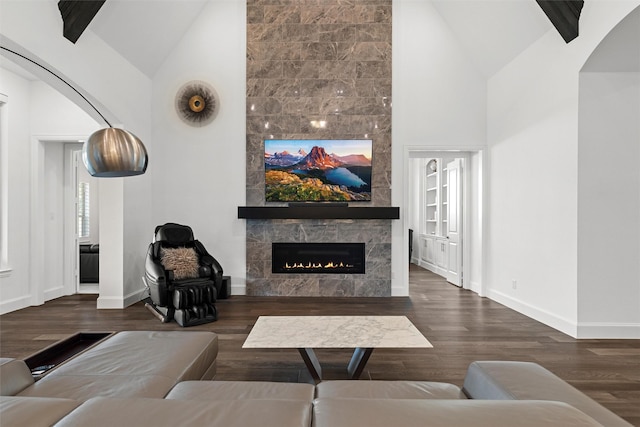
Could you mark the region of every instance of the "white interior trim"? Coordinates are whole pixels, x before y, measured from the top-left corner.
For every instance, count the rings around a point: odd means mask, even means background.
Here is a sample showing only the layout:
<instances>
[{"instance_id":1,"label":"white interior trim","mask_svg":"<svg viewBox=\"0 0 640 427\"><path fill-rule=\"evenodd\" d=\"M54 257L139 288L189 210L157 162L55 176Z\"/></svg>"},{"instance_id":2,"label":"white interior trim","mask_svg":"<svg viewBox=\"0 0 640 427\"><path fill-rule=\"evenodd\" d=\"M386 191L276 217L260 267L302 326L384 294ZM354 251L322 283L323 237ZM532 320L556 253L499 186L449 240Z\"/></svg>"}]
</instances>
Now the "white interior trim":
<instances>
[{"instance_id":1,"label":"white interior trim","mask_svg":"<svg viewBox=\"0 0 640 427\"><path fill-rule=\"evenodd\" d=\"M0 277L8 277L11 273L11 268L9 263L8 226L8 220L9 188L8 183L9 179L8 168L8 96L0 93Z\"/></svg>"},{"instance_id":2,"label":"white interior trim","mask_svg":"<svg viewBox=\"0 0 640 427\"><path fill-rule=\"evenodd\" d=\"M479 186L480 190L478 211L480 228L477 233L481 239L481 249L475 260L482 270L480 281L471 282L471 266L469 261L471 257L471 246L463 243L463 288L476 292L481 296L485 296L486 292L485 286L484 255L485 250L484 235L484 230L486 226L486 219L484 214L487 204L485 187L486 183L486 147L473 145L467 146L414 146L408 145L404 147L403 170L403 177L405 184L409 182L409 160L412 153L419 153L420 157L442 157L443 152L449 155L454 154L465 159L466 164L465 168L468 169L470 162L470 153L477 153L481 156L477 177L480 181ZM463 191L463 202L465 207L471 206L471 194L470 187L472 180L471 174L465 172L465 181ZM408 223L409 185L403 185L403 205L405 208L401 218L404 224ZM463 242L470 233L471 217L467 207L463 211ZM408 234L403 232L403 259L408 259ZM408 266L403 272L403 283L407 283L407 294L408 292Z\"/></svg>"},{"instance_id":3,"label":"white interior trim","mask_svg":"<svg viewBox=\"0 0 640 427\"><path fill-rule=\"evenodd\" d=\"M528 303L496 290L490 290L488 297L492 300L504 305L509 308L547 325L574 338L577 338L577 324L572 320L541 309Z\"/></svg>"},{"instance_id":4,"label":"white interior trim","mask_svg":"<svg viewBox=\"0 0 640 427\"><path fill-rule=\"evenodd\" d=\"M45 173L44 166L45 144L54 143L63 144L69 142L78 141L86 138L86 136L71 135L63 136L58 135L52 136L39 135L31 137L31 161L30 180L31 184L30 229L30 242L32 262L29 278L31 294L31 305L40 305L49 299L61 296L57 293L53 294L44 292L46 275L45 268L45 254L42 239L44 235L46 220L46 215L44 207ZM68 268L67 262L65 262L64 279L65 286L57 292L67 295L72 294L76 291L73 280L73 271Z\"/></svg>"}]
</instances>

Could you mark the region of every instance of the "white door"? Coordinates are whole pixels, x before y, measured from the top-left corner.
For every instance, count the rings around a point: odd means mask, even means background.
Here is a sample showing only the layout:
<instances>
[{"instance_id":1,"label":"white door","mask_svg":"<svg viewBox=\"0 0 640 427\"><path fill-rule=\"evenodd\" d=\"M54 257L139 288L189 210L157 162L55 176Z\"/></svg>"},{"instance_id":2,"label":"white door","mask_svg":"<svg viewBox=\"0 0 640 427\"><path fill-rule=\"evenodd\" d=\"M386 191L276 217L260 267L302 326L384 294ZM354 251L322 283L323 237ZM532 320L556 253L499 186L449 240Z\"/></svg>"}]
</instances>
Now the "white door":
<instances>
[{"instance_id":1,"label":"white door","mask_svg":"<svg viewBox=\"0 0 640 427\"><path fill-rule=\"evenodd\" d=\"M67 294L72 294L77 293L79 280L79 260L77 220L78 204L78 189L77 168L78 160L81 150L82 144L70 143L64 144L65 160L65 190L64 195L65 199L64 236L64 257Z\"/></svg>"},{"instance_id":2,"label":"white door","mask_svg":"<svg viewBox=\"0 0 640 427\"><path fill-rule=\"evenodd\" d=\"M462 195L461 187L462 185L462 168L461 159L456 159L447 164L447 221L448 231L447 235L448 245L448 258L446 280L451 283L457 286L462 286L461 274L462 270Z\"/></svg>"}]
</instances>

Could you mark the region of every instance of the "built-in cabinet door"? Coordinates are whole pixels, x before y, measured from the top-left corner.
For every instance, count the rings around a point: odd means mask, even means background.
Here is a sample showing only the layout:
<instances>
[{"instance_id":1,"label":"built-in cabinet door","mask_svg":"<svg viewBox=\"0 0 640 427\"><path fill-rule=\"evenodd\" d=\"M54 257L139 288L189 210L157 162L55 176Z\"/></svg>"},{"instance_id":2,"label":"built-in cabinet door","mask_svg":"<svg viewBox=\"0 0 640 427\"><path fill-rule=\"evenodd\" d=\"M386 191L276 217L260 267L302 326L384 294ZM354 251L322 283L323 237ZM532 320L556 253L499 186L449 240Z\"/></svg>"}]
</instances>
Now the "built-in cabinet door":
<instances>
[{"instance_id":1,"label":"built-in cabinet door","mask_svg":"<svg viewBox=\"0 0 640 427\"><path fill-rule=\"evenodd\" d=\"M452 160L445 158L426 159L423 165L421 185L423 189L420 214L422 222L420 238L420 253L419 262L421 266L443 277L449 282L457 286L462 286L462 204L463 158L457 158ZM436 168L431 168L427 166L431 160L436 162Z\"/></svg>"},{"instance_id":2,"label":"built-in cabinet door","mask_svg":"<svg viewBox=\"0 0 640 427\"><path fill-rule=\"evenodd\" d=\"M447 281L457 286L461 286L462 256L461 231L462 219L462 215L461 166L461 159L457 159L447 164L447 241L448 239L446 277Z\"/></svg>"},{"instance_id":3,"label":"built-in cabinet door","mask_svg":"<svg viewBox=\"0 0 640 427\"><path fill-rule=\"evenodd\" d=\"M435 242L433 238L426 238L425 241L426 257L425 261L429 263L433 264L435 263L435 259L434 244Z\"/></svg>"},{"instance_id":4,"label":"built-in cabinet door","mask_svg":"<svg viewBox=\"0 0 640 427\"><path fill-rule=\"evenodd\" d=\"M430 264L435 264L434 242L434 238L428 236L420 236L420 262Z\"/></svg>"},{"instance_id":5,"label":"built-in cabinet door","mask_svg":"<svg viewBox=\"0 0 640 427\"><path fill-rule=\"evenodd\" d=\"M438 238L435 242L436 248L435 252L436 256L435 264L443 273L447 271L448 255L448 243L446 239L442 238Z\"/></svg>"}]
</instances>

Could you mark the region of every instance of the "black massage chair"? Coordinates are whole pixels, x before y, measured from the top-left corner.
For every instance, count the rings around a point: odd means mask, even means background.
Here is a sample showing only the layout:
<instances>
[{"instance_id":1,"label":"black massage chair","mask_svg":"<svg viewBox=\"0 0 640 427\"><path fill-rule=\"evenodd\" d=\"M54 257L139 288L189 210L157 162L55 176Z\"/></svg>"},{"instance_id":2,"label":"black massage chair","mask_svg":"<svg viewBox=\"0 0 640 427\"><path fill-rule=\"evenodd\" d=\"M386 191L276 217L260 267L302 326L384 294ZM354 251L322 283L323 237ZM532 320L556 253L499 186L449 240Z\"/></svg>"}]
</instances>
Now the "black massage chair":
<instances>
[{"instance_id":1,"label":"black massage chair","mask_svg":"<svg viewBox=\"0 0 640 427\"><path fill-rule=\"evenodd\" d=\"M214 304L222 286L223 269L213 256L208 253L200 241L195 240L192 229L188 226L172 223L168 223L155 228L154 240L149 246L146 257L144 280L150 295L145 306L164 323L175 319L180 326L192 326L215 321L217 317L217 311Z\"/></svg>"}]
</instances>

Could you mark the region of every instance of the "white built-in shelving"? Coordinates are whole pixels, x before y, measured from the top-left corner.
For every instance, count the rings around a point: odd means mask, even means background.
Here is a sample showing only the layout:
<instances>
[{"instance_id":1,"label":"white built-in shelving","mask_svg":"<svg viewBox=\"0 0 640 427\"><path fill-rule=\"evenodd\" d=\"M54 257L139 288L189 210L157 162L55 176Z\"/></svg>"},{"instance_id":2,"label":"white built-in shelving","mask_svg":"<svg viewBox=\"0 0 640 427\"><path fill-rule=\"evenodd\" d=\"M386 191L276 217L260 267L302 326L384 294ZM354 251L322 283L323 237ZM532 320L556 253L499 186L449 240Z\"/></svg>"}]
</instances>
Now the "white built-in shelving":
<instances>
[{"instance_id":1,"label":"white built-in shelving","mask_svg":"<svg viewBox=\"0 0 640 427\"><path fill-rule=\"evenodd\" d=\"M422 227L420 235L420 264L439 274L443 274L446 269L447 251L448 247L446 243L447 227L447 210L448 206L447 193L447 170L446 165L447 159L438 158L436 159L425 159L423 172L422 193L423 201ZM431 160L435 160L436 171L429 167Z\"/></svg>"}]
</instances>

